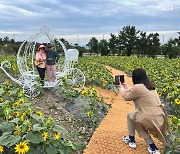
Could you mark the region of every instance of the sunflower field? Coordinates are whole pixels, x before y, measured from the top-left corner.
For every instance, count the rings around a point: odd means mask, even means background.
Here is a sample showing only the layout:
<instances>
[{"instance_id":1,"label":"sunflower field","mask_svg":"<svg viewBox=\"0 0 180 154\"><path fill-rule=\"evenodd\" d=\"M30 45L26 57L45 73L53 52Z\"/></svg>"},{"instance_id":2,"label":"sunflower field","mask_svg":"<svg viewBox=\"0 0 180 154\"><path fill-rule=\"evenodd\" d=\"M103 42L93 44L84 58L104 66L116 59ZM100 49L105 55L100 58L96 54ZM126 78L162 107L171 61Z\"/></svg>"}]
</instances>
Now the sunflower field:
<instances>
[{"instance_id":1,"label":"sunflower field","mask_svg":"<svg viewBox=\"0 0 180 154\"><path fill-rule=\"evenodd\" d=\"M180 148L179 146L180 142L180 59L163 59L141 58L121 56L117 56L97 57L93 56L95 57L82 58L79 65L80 69L84 70L85 75L89 77L91 82L93 80L95 84L100 82L102 87L106 87L114 82L110 76L110 72L106 72L106 75L104 69L98 69L98 68L102 68L106 65L110 66L119 70L121 70L131 76L132 71L136 68L144 68L146 71L151 81L155 83L157 92L160 97L162 102L166 105L166 109L169 119L169 123L171 128L171 132L168 138L169 144L165 150L168 151L173 152ZM91 71L96 72L97 68L98 70L97 74L93 73L90 76L88 70L89 72L92 67L96 68ZM85 70L89 67L90 69ZM101 83L101 78L103 82Z\"/></svg>"},{"instance_id":2,"label":"sunflower field","mask_svg":"<svg viewBox=\"0 0 180 154\"><path fill-rule=\"evenodd\" d=\"M121 56L92 56L88 57L83 57L79 58L79 62L76 67L83 71L86 77L86 86L91 85L99 86L106 89L113 89L113 85L114 79L111 72L104 67L107 65L117 69L126 72L130 77L133 70L140 67L145 69L151 81L155 83L158 94L165 105L168 116L170 127L170 134L168 138L170 144L164 149L172 153L178 149L179 149L180 139L180 71L180 59L163 59L141 58ZM11 147L11 150L20 153L22 149L19 147L23 147L24 152L29 151L31 145L32 147L36 146L34 142L38 142L39 146L43 148L47 152L52 150L45 141L49 140L50 145L57 141L55 149L57 149L58 144L60 144L59 136L66 131L62 129L60 129L61 127L53 123L53 119L45 117L42 117L43 113L30 107L27 111L24 106L31 106L27 100L26 100L21 92L16 96L17 91L21 91L20 89L11 90L7 87L12 85L8 82L4 82L6 83L1 84L0 91L1 118L1 123L4 123L0 127L4 136L0 138L0 152L3 151L3 146L7 147L7 146ZM16 56L6 56L0 55L0 62L6 60L10 62L11 66L8 70L12 76L18 77L18 69L16 63ZM96 116L92 114L97 112L95 109L91 108L86 111L87 116L91 118ZM39 135L39 139L30 139L32 133L36 133L38 131L37 135ZM4 73L0 69L0 77L3 79L7 79ZM79 92L84 96L88 95L88 91L84 90L84 91ZM8 137L12 137L13 140L4 142ZM49 130L50 126L54 130L52 131ZM31 142L26 142L27 138L29 141L34 140ZM26 118L23 122L22 118ZM3 128L6 124L7 128ZM93 104L94 108L97 105ZM30 135L27 134L28 130Z\"/></svg>"}]
</instances>

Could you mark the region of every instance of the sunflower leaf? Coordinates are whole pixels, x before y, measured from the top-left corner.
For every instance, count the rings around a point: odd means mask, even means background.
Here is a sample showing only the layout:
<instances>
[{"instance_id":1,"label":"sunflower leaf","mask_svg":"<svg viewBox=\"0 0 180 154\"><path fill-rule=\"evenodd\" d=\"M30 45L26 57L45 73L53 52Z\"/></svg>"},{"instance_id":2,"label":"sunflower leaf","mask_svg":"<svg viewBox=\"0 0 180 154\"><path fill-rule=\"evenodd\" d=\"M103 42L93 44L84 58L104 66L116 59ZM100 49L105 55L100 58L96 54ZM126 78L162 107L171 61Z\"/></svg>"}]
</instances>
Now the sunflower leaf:
<instances>
[{"instance_id":1,"label":"sunflower leaf","mask_svg":"<svg viewBox=\"0 0 180 154\"><path fill-rule=\"evenodd\" d=\"M43 138L41 133L37 132L31 132L27 134L26 137L25 137L27 141L33 143L37 143L37 144L43 141Z\"/></svg>"}]
</instances>

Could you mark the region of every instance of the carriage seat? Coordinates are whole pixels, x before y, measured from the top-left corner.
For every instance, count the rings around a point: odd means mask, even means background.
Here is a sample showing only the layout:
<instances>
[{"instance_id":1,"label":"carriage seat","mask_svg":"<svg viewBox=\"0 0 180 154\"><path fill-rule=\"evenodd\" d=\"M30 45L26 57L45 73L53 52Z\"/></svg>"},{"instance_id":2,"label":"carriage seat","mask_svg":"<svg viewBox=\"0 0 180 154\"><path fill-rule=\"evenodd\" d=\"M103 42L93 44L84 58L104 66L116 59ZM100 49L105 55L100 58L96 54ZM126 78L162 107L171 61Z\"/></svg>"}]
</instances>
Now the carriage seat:
<instances>
[{"instance_id":1,"label":"carriage seat","mask_svg":"<svg viewBox=\"0 0 180 154\"><path fill-rule=\"evenodd\" d=\"M65 51L65 61L64 66L62 72L57 71L56 73L56 77L58 78L62 77L66 75L69 69L74 68L74 63L78 61L79 51L76 49L69 49Z\"/></svg>"}]
</instances>

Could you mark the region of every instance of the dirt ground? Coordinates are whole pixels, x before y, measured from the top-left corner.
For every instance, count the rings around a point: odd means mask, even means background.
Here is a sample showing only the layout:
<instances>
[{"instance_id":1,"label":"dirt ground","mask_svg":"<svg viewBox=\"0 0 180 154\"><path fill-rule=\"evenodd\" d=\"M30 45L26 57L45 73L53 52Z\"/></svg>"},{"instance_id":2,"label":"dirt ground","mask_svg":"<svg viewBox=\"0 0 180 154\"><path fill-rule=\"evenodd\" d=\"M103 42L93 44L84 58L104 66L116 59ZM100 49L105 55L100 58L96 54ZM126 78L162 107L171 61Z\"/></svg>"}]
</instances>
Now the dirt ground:
<instances>
[{"instance_id":1,"label":"dirt ground","mask_svg":"<svg viewBox=\"0 0 180 154\"><path fill-rule=\"evenodd\" d=\"M128 102L124 100L121 96L121 94L106 90L96 87L97 90L103 95L105 99L105 103L110 104L111 104L112 108L111 108L106 116L95 131L84 151L84 154L137 154L148 154L149 152L147 151L148 145L147 146L143 139L139 138L137 134L136 133L136 138L137 148L135 149L129 148L122 140L122 136L124 135L128 135L126 120L127 113L133 111L133 102ZM108 69L111 70L114 76L116 75L123 74L125 75L125 82L129 84L128 85L132 86L132 79L123 72L112 68L107 66ZM163 152L163 146L158 140L153 138L153 139L155 143L161 151L162 154Z\"/></svg>"}]
</instances>

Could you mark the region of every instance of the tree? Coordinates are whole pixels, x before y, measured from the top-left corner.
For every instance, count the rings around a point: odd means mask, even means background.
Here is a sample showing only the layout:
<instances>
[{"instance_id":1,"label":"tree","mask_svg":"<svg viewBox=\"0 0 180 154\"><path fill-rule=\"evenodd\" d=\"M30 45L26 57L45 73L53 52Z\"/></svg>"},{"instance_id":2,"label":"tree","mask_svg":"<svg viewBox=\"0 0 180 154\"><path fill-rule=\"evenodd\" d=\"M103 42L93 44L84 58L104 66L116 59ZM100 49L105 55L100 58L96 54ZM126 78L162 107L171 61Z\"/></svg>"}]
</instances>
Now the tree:
<instances>
[{"instance_id":1,"label":"tree","mask_svg":"<svg viewBox=\"0 0 180 154\"><path fill-rule=\"evenodd\" d=\"M12 44L16 43L15 42L15 40L13 38L8 41Z\"/></svg>"},{"instance_id":2,"label":"tree","mask_svg":"<svg viewBox=\"0 0 180 154\"><path fill-rule=\"evenodd\" d=\"M101 54L101 56L107 56L109 54L110 50L108 48L108 44L107 40L103 39L101 40L100 41L98 47Z\"/></svg>"},{"instance_id":3,"label":"tree","mask_svg":"<svg viewBox=\"0 0 180 154\"><path fill-rule=\"evenodd\" d=\"M179 46L180 46L180 35L179 37L174 39L176 45Z\"/></svg>"},{"instance_id":4,"label":"tree","mask_svg":"<svg viewBox=\"0 0 180 154\"><path fill-rule=\"evenodd\" d=\"M88 45L90 52L90 56L93 52L98 54L98 40L94 37L93 36L87 44L87 47Z\"/></svg>"},{"instance_id":5,"label":"tree","mask_svg":"<svg viewBox=\"0 0 180 154\"><path fill-rule=\"evenodd\" d=\"M137 54L141 54L141 56L144 56L148 49L147 50L148 46L147 48L147 41L148 43L146 32L140 32L140 35L138 40L136 41L138 42L137 49Z\"/></svg>"},{"instance_id":6,"label":"tree","mask_svg":"<svg viewBox=\"0 0 180 154\"><path fill-rule=\"evenodd\" d=\"M165 53L167 57L172 58L176 58L180 56L180 44L179 46L180 40L180 35L179 38L175 38L173 41L173 39L169 39L167 43L165 45Z\"/></svg>"},{"instance_id":7,"label":"tree","mask_svg":"<svg viewBox=\"0 0 180 154\"><path fill-rule=\"evenodd\" d=\"M5 44L9 43L9 37L7 36L5 37L4 37L3 41Z\"/></svg>"},{"instance_id":8,"label":"tree","mask_svg":"<svg viewBox=\"0 0 180 154\"><path fill-rule=\"evenodd\" d=\"M125 50L125 46L124 43L125 45L125 40L123 39L125 36L125 34L123 33L117 37L117 43L118 55L126 54L122 52Z\"/></svg>"},{"instance_id":9,"label":"tree","mask_svg":"<svg viewBox=\"0 0 180 154\"><path fill-rule=\"evenodd\" d=\"M64 51L62 46L60 42L61 41L67 49L70 48L72 48L68 41L63 38L59 39L55 38L54 39L53 41L56 47L56 51L59 52L59 53ZM63 52L63 54L64 54L64 53Z\"/></svg>"},{"instance_id":10,"label":"tree","mask_svg":"<svg viewBox=\"0 0 180 154\"><path fill-rule=\"evenodd\" d=\"M14 41L14 39L9 39L9 37L7 36L3 38L0 38L0 51L7 53L5 54L9 53L7 54L11 53L10 54L14 53L18 53L17 52L19 48L18 44L19 46L19 44Z\"/></svg>"},{"instance_id":11,"label":"tree","mask_svg":"<svg viewBox=\"0 0 180 154\"><path fill-rule=\"evenodd\" d=\"M0 43L1 45L3 41L1 37L0 39Z\"/></svg>"},{"instance_id":12,"label":"tree","mask_svg":"<svg viewBox=\"0 0 180 154\"><path fill-rule=\"evenodd\" d=\"M147 38L147 53L146 53L149 57L153 57L154 59L155 55L160 54L160 45L159 34L157 33L150 33Z\"/></svg>"},{"instance_id":13,"label":"tree","mask_svg":"<svg viewBox=\"0 0 180 154\"><path fill-rule=\"evenodd\" d=\"M114 54L118 52L117 49L117 39L116 35L111 33L110 35L111 37L109 40L109 48L113 56L114 55L116 55Z\"/></svg>"},{"instance_id":14,"label":"tree","mask_svg":"<svg viewBox=\"0 0 180 154\"><path fill-rule=\"evenodd\" d=\"M79 57L82 57L84 52L86 51L85 47L82 47L77 44L75 44L76 46L76 48L79 52Z\"/></svg>"},{"instance_id":15,"label":"tree","mask_svg":"<svg viewBox=\"0 0 180 154\"><path fill-rule=\"evenodd\" d=\"M61 38L60 41L64 44L67 49L72 47L70 43L66 40L63 38Z\"/></svg>"},{"instance_id":16,"label":"tree","mask_svg":"<svg viewBox=\"0 0 180 154\"><path fill-rule=\"evenodd\" d=\"M137 42L138 36L137 36L140 31L136 31L135 26L124 26L122 32L121 30L118 34L119 45L120 49L123 49L124 50L126 55L129 56L133 53L131 52L137 48Z\"/></svg>"}]
</instances>

